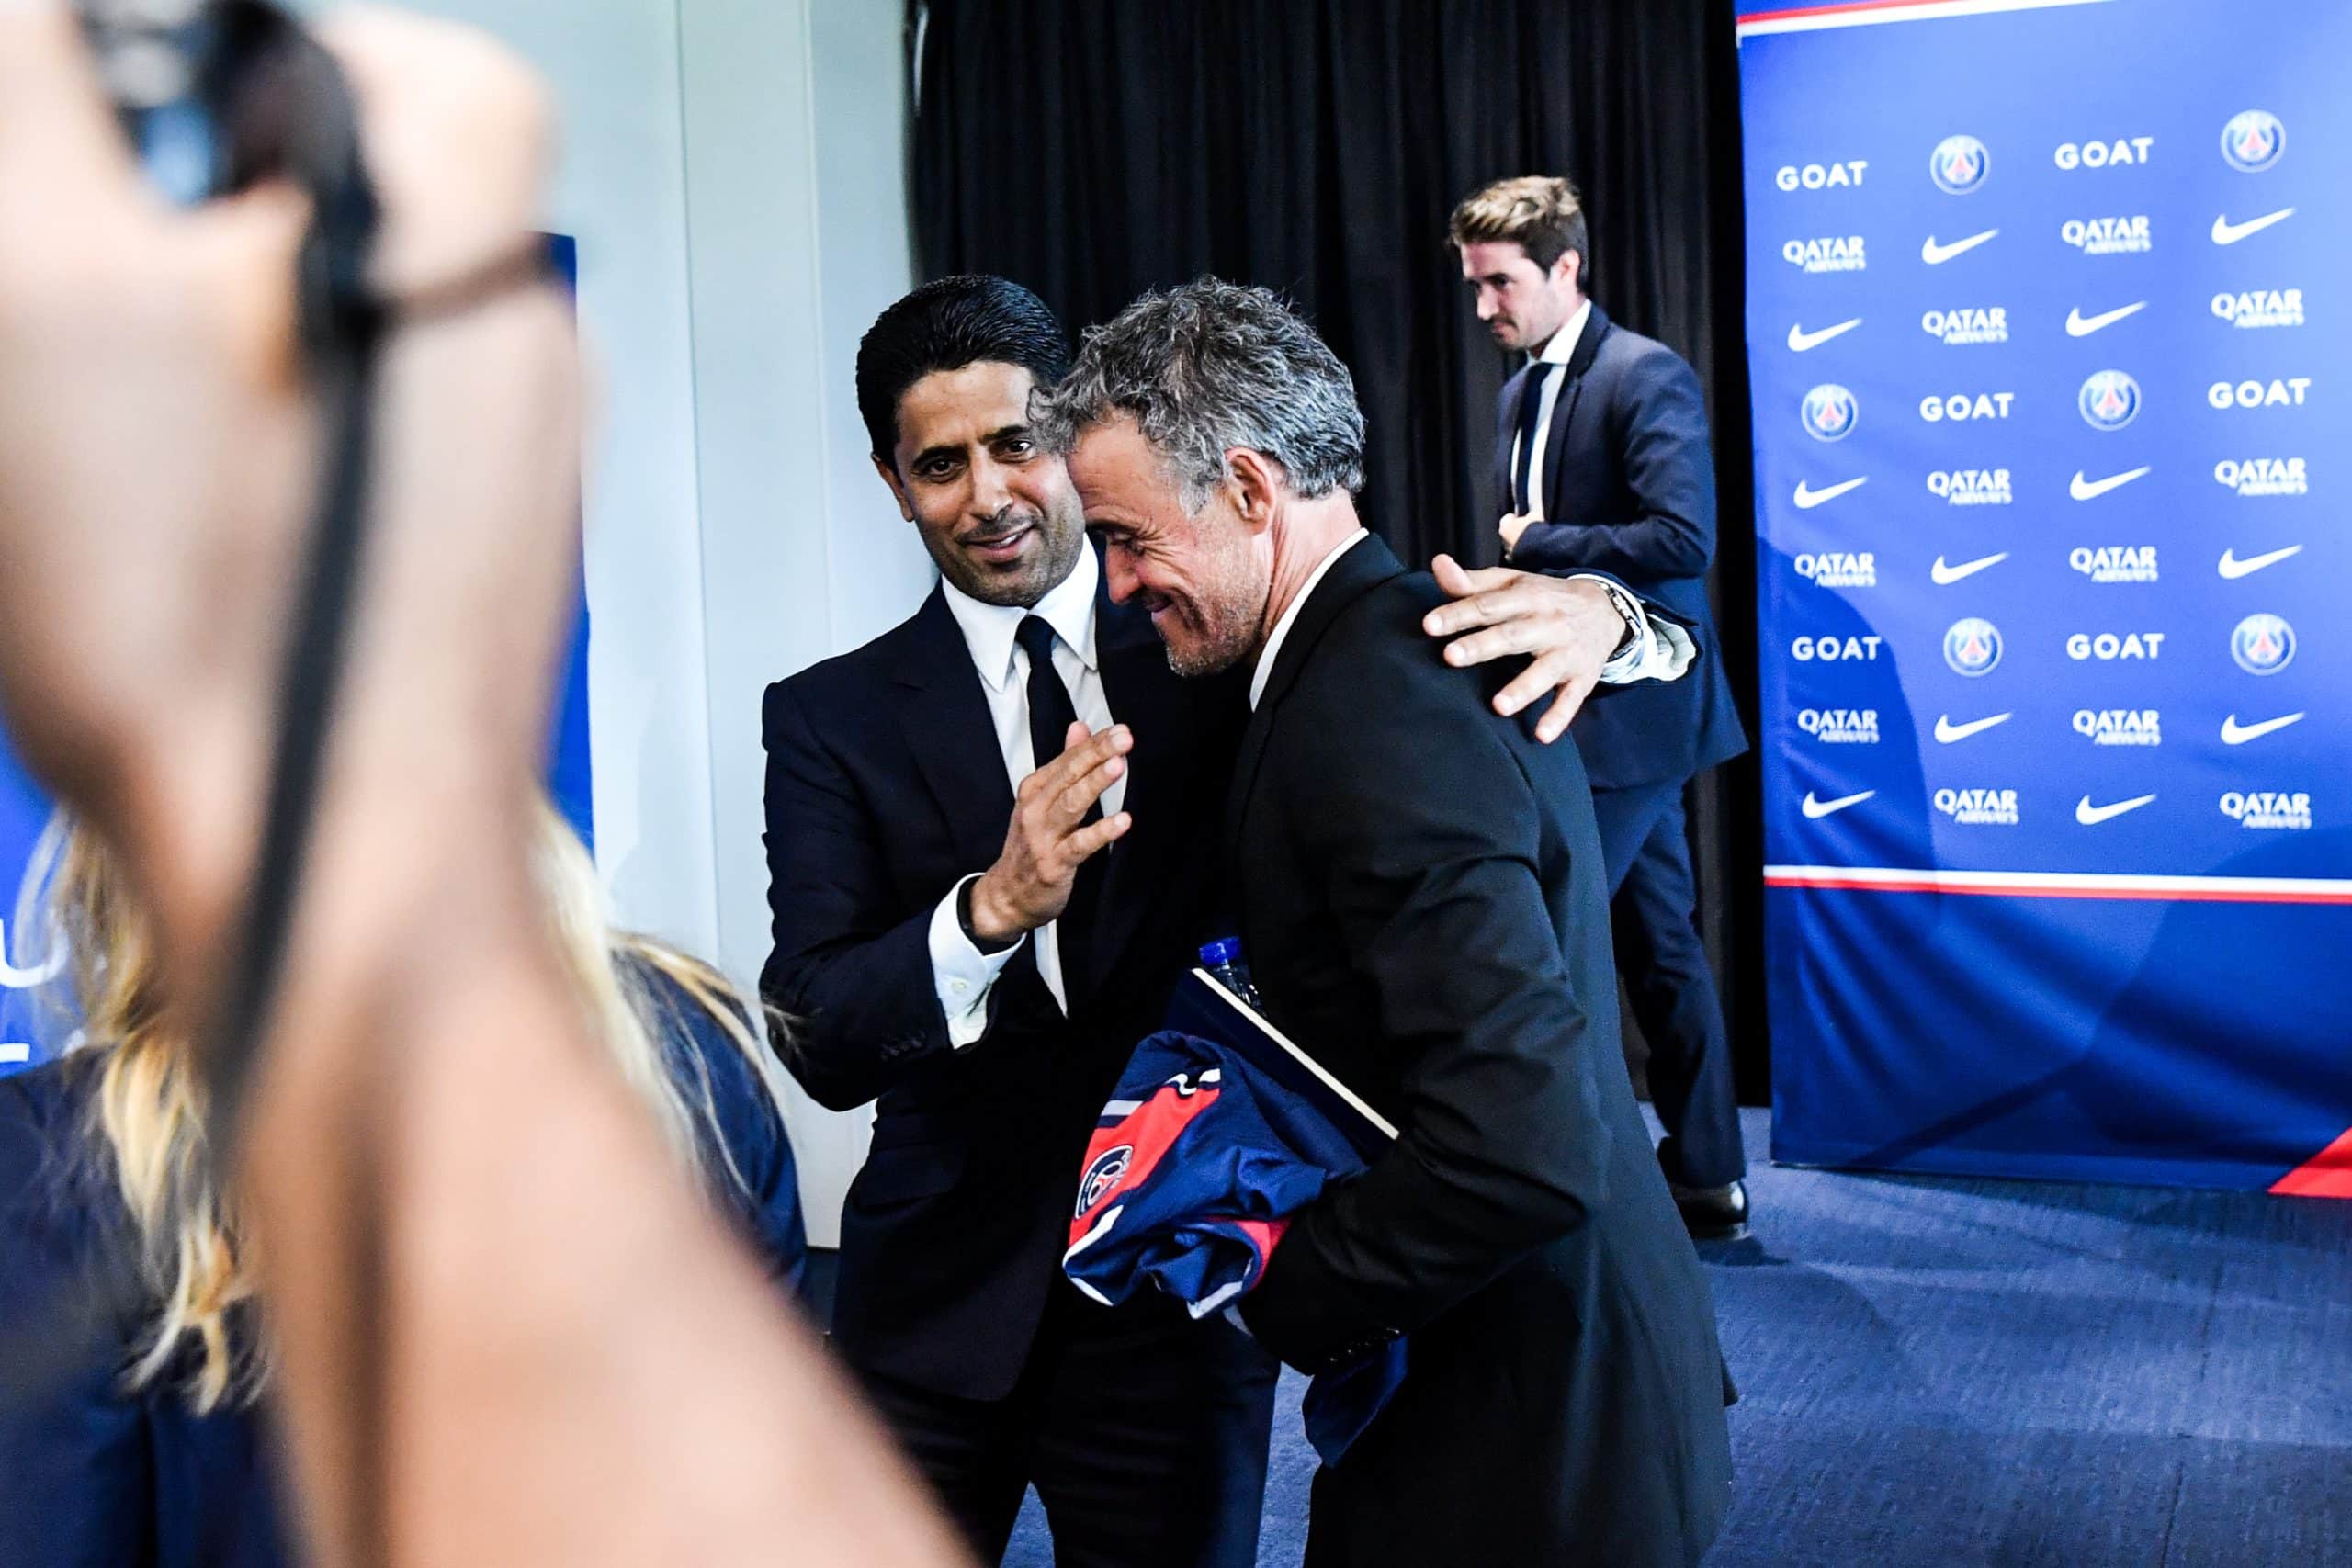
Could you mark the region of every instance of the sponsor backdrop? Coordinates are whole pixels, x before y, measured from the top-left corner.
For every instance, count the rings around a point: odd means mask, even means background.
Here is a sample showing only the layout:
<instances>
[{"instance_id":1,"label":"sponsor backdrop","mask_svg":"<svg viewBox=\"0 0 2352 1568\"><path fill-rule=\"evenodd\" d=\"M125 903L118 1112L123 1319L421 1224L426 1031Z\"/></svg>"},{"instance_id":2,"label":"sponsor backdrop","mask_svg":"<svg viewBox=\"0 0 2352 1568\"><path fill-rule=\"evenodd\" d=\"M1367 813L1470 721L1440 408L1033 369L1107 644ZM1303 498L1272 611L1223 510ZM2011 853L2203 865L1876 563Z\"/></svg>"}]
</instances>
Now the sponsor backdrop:
<instances>
[{"instance_id":1,"label":"sponsor backdrop","mask_svg":"<svg viewBox=\"0 0 2352 1568\"><path fill-rule=\"evenodd\" d=\"M1758 502L1776 1157L1804 1163L2352 1193L2352 107L2338 69L2352 53L2352 10L2336 0L2270 0L2250 10L2203 0L1966 0L1764 12L1740 20Z\"/></svg>"},{"instance_id":2,"label":"sponsor backdrop","mask_svg":"<svg viewBox=\"0 0 2352 1568\"><path fill-rule=\"evenodd\" d=\"M35 966L17 921L32 913L40 890L24 886L51 808L0 735L0 1076L52 1055L64 1043L56 1038L63 1018L43 983L55 977L55 969ZM563 675L550 742L548 787L562 811L585 838L591 834L591 789L587 673L588 616L582 594L576 633ZM577 246L571 236L555 235L548 238L551 264L569 288L577 286Z\"/></svg>"}]
</instances>

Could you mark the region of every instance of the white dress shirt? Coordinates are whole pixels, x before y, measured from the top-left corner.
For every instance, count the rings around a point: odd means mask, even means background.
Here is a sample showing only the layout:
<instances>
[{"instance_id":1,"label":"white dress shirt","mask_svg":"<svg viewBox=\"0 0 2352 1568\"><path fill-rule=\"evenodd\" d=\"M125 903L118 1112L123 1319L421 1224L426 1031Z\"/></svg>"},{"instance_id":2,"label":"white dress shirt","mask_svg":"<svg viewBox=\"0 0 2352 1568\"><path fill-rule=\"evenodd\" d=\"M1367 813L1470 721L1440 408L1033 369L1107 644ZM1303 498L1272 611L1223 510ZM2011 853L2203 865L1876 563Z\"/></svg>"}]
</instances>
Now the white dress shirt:
<instances>
[{"instance_id":1,"label":"white dress shirt","mask_svg":"<svg viewBox=\"0 0 2352 1568\"><path fill-rule=\"evenodd\" d=\"M1565 367L1573 356L1591 314L1591 300L1587 299L1566 323L1544 347L1539 356L1531 356L1532 374L1545 377L1527 474L1529 502L1526 515L1532 521L1547 521L1543 487L1544 462L1556 401L1565 382ZM1514 435L1511 474L1519 473L1519 439Z\"/></svg>"},{"instance_id":2,"label":"white dress shirt","mask_svg":"<svg viewBox=\"0 0 2352 1568\"><path fill-rule=\"evenodd\" d=\"M1081 547L1074 570L1031 608L984 604L943 581L946 604L962 631L984 688L1007 776L1015 790L1035 768L1027 703L1028 657L1015 640L1018 627L1032 614L1046 621L1057 634L1052 659L1080 720L1097 734L1114 723L1100 672L1096 638L1096 598L1101 569L1091 546ZM960 1049L975 1043L986 1032L986 1002L995 981L1024 941L1035 940L1039 976L1067 1013L1068 1006L1055 923L1048 923L1002 950L983 954L964 932L956 908L965 884L977 879L978 872L958 883L934 909L927 935L936 989L947 1020L951 1044ZM1125 772L1107 787L1100 804L1106 818L1122 808L1129 775Z\"/></svg>"}]
</instances>

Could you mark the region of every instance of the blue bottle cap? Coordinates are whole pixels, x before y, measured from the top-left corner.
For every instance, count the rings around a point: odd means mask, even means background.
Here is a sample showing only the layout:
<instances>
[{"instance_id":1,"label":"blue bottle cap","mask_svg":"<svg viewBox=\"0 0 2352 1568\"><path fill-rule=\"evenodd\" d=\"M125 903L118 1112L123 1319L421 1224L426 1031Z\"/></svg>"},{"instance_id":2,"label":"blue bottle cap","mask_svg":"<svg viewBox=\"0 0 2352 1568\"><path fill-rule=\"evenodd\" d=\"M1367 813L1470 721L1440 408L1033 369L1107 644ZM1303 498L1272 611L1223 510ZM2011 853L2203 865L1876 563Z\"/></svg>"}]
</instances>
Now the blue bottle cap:
<instances>
[{"instance_id":1,"label":"blue bottle cap","mask_svg":"<svg viewBox=\"0 0 2352 1568\"><path fill-rule=\"evenodd\" d=\"M1200 961L1204 966L1214 969L1223 965L1238 963L1241 955L1241 942L1238 937L1227 936L1215 940L1202 945L1198 951Z\"/></svg>"}]
</instances>

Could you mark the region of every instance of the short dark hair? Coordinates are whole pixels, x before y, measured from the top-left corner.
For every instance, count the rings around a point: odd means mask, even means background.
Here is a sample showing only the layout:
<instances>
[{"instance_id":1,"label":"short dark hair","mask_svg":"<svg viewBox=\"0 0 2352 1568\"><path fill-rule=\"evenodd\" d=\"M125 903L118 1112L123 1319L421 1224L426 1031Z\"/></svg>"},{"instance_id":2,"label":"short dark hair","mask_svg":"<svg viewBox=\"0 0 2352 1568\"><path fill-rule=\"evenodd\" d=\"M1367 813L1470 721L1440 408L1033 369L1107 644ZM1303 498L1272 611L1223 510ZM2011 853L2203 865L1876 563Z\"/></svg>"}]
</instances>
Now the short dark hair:
<instances>
[{"instance_id":1,"label":"short dark hair","mask_svg":"<svg viewBox=\"0 0 2352 1568\"><path fill-rule=\"evenodd\" d=\"M1052 387L1067 371L1070 358L1068 339L1057 318L1034 292L1010 280L988 275L956 275L922 285L886 309L861 340L855 367L856 398L876 458L891 466L899 435L899 401L924 376L980 362L1009 363L1030 369L1040 389Z\"/></svg>"},{"instance_id":2,"label":"short dark hair","mask_svg":"<svg viewBox=\"0 0 2352 1568\"><path fill-rule=\"evenodd\" d=\"M1477 243L1517 242L1538 268L1548 273L1562 254L1573 252L1579 257L1578 287L1587 287L1590 267L1587 222L1577 194L1568 181L1555 176L1531 175L1496 182L1466 197L1452 213L1448 237L1457 249Z\"/></svg>"}]
</instances>

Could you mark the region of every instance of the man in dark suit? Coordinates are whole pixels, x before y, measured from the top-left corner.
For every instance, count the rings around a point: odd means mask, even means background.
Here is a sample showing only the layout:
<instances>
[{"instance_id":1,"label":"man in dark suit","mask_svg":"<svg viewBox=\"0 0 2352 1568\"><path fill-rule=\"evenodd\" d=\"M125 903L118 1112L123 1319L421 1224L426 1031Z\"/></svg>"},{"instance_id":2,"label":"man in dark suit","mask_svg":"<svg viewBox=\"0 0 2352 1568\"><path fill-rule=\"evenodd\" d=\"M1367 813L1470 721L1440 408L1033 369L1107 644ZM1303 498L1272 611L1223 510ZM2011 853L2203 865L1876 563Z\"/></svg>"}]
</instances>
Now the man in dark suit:
<instances>
[{"instance_id":1,"label":"man in dark suit","mask_svg":"<svg viewBox=\"0 0 2352 1568\"><path fill-rule=\"evenodd\" d=\"M1655 1161L1620 1056L1600 843L1577 747L1551 747L1485 709L1489 682L1441 661L1420 626L1443 596L1359 525L1363 423L1347 368L1271 294L1208 280L1142 299L1093 334L1038 418L1102 539L1114 601L1148 608L1178 671L1217 679L1248 671L1252 714L1227 798L1229 873L1243 944L1272 1021L1401 1127L1399 1142L1364 1174L1295 1215L1239 1314L1251 1333L1291 1365L1321 1372L1409 1333L1407 1380L1342 1463L1317 1476L1309 1565L1497 1562L1687 1568L1712 1541L1728 1501L1727 1385L1705 1280Z\"/></svg>"},{"instance_id":2,"label":"man in dark suit","mask_svg":"<svg viewBox=\"0 0 2352 1568\"><path fill-rule=\"evenodd\" d=\"M1649 1053L1647 1081L1668 1135L1657 1155L1693 1236L1732 1240L1747 1233L1745 1163L1724 1019L1698 930L1683 801L1690 777L1745 750L1747 743L1713 640L1705 581L1714 546L1714 493L1702 390L1690 367L1667 346L1615 324L1583 291L1588 243L1585 216L1566 180L1532 175L1491 186L1464 199L1450 228L1481 316L1498 344L1527 357L1500 396L1495 475L1507 509L1498 526L1510 564L1544 572L1606 570L1698 627L1704 649L1690 679L1643 688L1585 708L1574 728L1590 778L1608 877L1617 961Z\"/></svg>"},{"instance_id":3,"label":"man in dark suit","mask_svg":"<svg viewBox=\"0 0 2352 1568\"><path fill-rule=\"evenodd\" d=\"M1000 1558L1026 1485L1039 1490L1064 1563L1253 1562L1274 1371L1264 1354L1221 1317L1195 1323L1169 1297L1106 1309L1085 1303L1058 1269L1088 1137L1135 1043L1159 1026L1174 984L1216 924L1216 818L1248 707L1240 681L1178 682L1143 611L1109 604L1063 464L1029 430L1029 397L1067 368L1061 327L1034 294L999 278L957 276L923 287L883 313L860 346L857 391L878 470L940 569L943 581L912 618L870 644L772 686L763 708L774 948L762 991L792 1019L786 1063L818 1101L841 1110L879 1100L873 1144L844 1211L833 1335L844 1357L984 1559ZM1580 691L1616 643L1648 629L1590 582L1551 584L1553 614L1524 616L1538 681Z\"/></svg>"}]
</instances>

